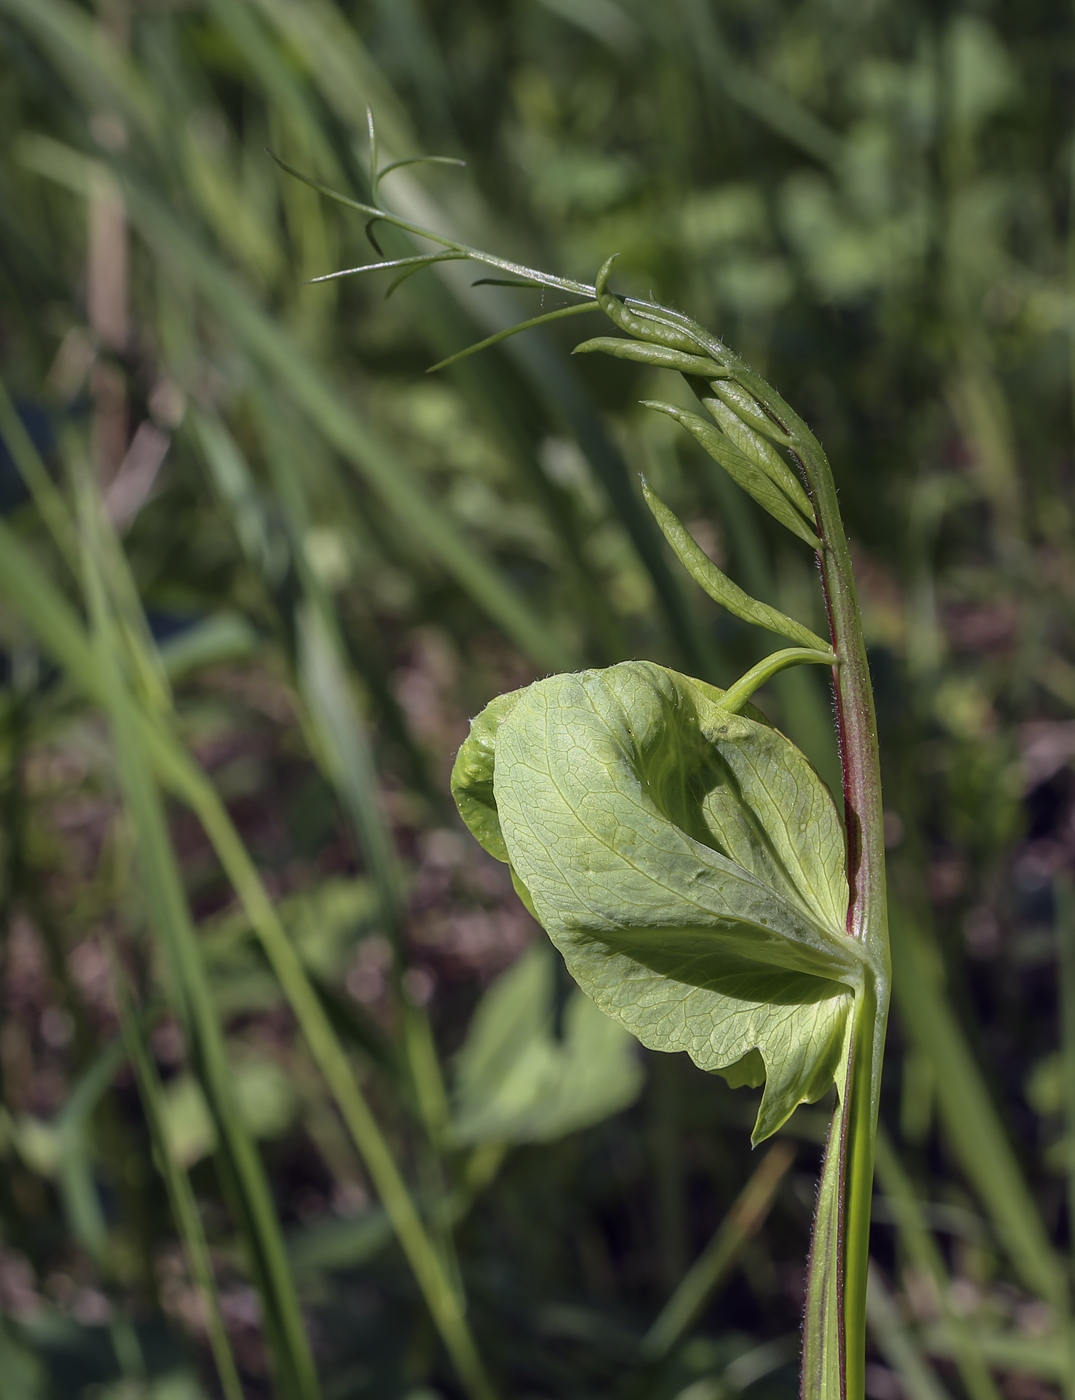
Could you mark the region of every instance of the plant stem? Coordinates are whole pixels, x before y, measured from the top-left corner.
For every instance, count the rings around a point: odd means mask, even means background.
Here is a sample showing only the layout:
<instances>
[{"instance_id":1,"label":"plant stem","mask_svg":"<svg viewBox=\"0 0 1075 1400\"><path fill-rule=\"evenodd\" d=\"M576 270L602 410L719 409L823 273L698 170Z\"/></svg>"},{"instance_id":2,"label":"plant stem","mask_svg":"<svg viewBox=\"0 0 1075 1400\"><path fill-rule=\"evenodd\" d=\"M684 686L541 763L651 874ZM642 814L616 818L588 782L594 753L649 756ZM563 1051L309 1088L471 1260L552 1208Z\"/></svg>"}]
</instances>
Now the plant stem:
<instances>
[{"instance_id":1,"label":"plant stem","mask_svg":"<svg viewBox=\"0 0 1075 1400\"><path fill-rule=\"evenodd\" d=\"M839 1395L857 1400L864 1388L867 1271L874 1154L880 1076L891 981L888 938L883 819L876 719L852 564L830 465L819 443L796 413L763 380L737 363L734 377L766 406L790 437L790 449L804 470L815 508L822 578L836 660L833 673L843 779L848 853L849 900L847 932L864 943L870 964L858 989L843 1098L827 1153L825 1174L833 1173L834 1219L830 1245L837 1255L838 1285L835 1300L841 1318ZM803 1366L803 1400L813 1400L811 1370ZM823 1285L814 1281L818 1240L814 1240L808 1289ZM824 1203L819 1195L817 1231Z\"/></svg>"}]
</instances>

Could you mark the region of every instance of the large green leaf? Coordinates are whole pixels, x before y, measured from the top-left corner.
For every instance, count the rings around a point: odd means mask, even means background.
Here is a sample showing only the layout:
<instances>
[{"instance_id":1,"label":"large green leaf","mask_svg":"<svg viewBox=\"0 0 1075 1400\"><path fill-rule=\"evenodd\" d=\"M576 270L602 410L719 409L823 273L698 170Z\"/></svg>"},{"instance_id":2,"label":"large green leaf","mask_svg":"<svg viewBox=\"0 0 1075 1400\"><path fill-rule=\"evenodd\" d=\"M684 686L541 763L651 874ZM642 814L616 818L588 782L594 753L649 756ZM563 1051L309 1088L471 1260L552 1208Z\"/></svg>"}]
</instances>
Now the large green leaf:
<instances>
[{"instance_id":1,"label":"large green leaf","mask_svg":"<svg viewBox=\"0 0 1075 1400\"><path fill-rule=\"evenodd\" d=\"M844 931L847 901L843 835L831 797L802 754L755 711L734 715L721 705L722 691L651 663L630 662L606 670L551 677L495 701L477 720L457 759L452 785L462 815L486 850L510 864L518 885L584 991L653 1050L686 1050L703 1069L723 1071L732 1083L766 1084L754 1140L774 1132L800 1102L816 1099L830 1085L843 1048L852 988L859 980L860 950Z\"/></svg>"}]
</instances>

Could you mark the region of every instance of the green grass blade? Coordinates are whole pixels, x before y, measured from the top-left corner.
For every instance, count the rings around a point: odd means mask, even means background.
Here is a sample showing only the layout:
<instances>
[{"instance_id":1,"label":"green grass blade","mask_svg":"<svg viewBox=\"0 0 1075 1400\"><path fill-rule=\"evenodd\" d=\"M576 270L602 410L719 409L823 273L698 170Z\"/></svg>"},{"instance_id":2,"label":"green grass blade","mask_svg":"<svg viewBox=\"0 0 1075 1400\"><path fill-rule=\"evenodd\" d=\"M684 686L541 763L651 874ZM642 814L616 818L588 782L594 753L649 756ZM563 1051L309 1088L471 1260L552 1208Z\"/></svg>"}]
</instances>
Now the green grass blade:
<instances>
[{"instance_id":1,"label":"green grass blade","mask_svg":"<svg viewBox=\"0 0 1075 1400\"><path fill-rule=\"evenodd\" d=\"M282 1394L297 1400L316 1400L320 1392L269 1188L260 1159L233 1100L223 1034L214 1007L167 826L162 800L146 753L137 704L126 688L117 657L117 643L100 564L102 551L98 538L103 525L98 505L83 474L82 527L85 535L84 564L95 638L94 654L104 687L113 733L121 788L137 837L144 890L151 923L168 953L174 987L200 1079L215 1120L225 1179L232 1185L232 1207L238 1211L264 1308L264 1319Z\"/></svg>"},{"instance_id":2,"label":"green grass blade","mask_svg":"<svg viewBox=\"0 0 1075 1400\"><path fill-rule=\"evenodd\" d=\"M141 75L133 65L126 61L118 45L111 41L102 25L94 22L89 13L73 5L52 0L0 0L0 12L5 12L48 52L75 92L80 94L92 110L118 108L140 129L155 139L160 133L160 109Z\"/></svg>"},{"instance_id":3,"label":"green grass blade","mask_svg":"<svg viewBox=\"0 0 1075 1400\"><path fill-rule=\"evenodd\" d=\"M962 1315L952 1306L949 1277L942 1255L930 1230L913 1186L884 1129L879 1129L876 1142L876 1165L879 1184L893 1208L900 1237L915 1268L933 1281L952 1343L952 1351L969 1400L1001 1400L1000 1393L972 1338Z\"/></svg>"},{"instance_id":4,"label":"green grass blade","mask_svg":"<svg viewBox=\"0 0 1075 1400\"><path fill-rule=\"evenodd\" d=\"M713 649L685 602L662 556L656 536L637 501L621 454L610 442L595 411L578 384L548 347L528 338L512 339L509 350L540 405L574 434L650 578L673 639L693 672L710 675L715 667ZM300 12L278 0L258 0L291 42L301 49L327 99L345 120L355 120L357 92L353 76L343 84L341 65L346 54L349 74L369 73L369 59L354 33L340 27L338 14L329 6L312 2ZM448 239L422 224L389 215L398 227L464 251L476 260L538 284L592 299L594 287L493 257L470 245ZM328 197L368 215L385 216L385 212L353 200L311 179L285 162L278 161L290 173L312 185ZM486 306L474 301L472 289L452 285L459 304L480 319L488 319ZM411 140L398 104L387 95L377 98L379 112L390 106L397 129L395 140ZM371 83L381 84L381 76L369 74Z\"/></svg>"},{"instance_id":5,"label":"green grass blade","mask_svg":"<svg viewBox=\"0 0 1075 1400\"><path fill-rule=\"evenodd\" d=\"M929 953L917 921L896 907L893 912L896 922L893 939L893 988L903 1028L935 1067L937 1099L945 1135L963 1170L988 1211L1011 1262L1024 1283L1066 1316L1068 1308L1066 1270L1052 1247L1040 1215L1004 1129L946 995L938 965Z\"/></svg>"},{"instance_id":6,"label":"green grass blade","mask_svg":"<svg viewBox=\"0 0 1075 1400\"><path fill-rule=\"evenodd\" d=\"M642 1352L647 1359L658 1360L667 1355L687 1333L716 1289L730 1274L746 1245L767 1218L778 1188L794 1158L794 1148L785 1142L778 1142L764 1157L702 1253L684 1276L642 1342Z\"/></svg>"},{"instance_id":7,"label":"green grass blade","mask_svg":"<svg viewBox=\"0 0 1075 1400\"><path fill-rule=\"evenodd\" d=\"M222 1316L212 1263L197 1203L187 1175L174 1157L164 1125L163 1108L163 1089L154 1065L145 1048L142 1029L134 1012L122 972L114 970L114 985L119 1009L123 1046L133 1066L157 1164L164 1179L174 1218L184 1245L192 1277L202 1296L209 1340L225 1400L243 1400L243 1391Z\"/></svg>"},{"instance_id":8,"label":"green grass blade","mask_svg":"<svg viewBox=\"0 0 1075 1400\"><path fill-rule=\"evenodd\" d=\"M1063 1069L1064 1099L1064 1140L1067 1152L1067 1197L1069 1228L1072 1238L1071 1248L1075 1253L1075 887L1069 875L1057 879L1054 884L1059 970L1061 1054ZM1075 1396L1075 1327L1071 1327L1069 1338L1069 1366L1066 1381L1066 1392L1070 1400Z\"/></svg>"},{"instance_id":9,"label":"green grass blade","mask_svg":"<svg viewBox=\"0 0 1075 1400\"><path fill-rule=\"evenodd\" d=\"M26 485L42 518L56 542L59 553L73 574L77 576L78 552L74 523L62 495L54 484L42 459L20 419L5 387L0 380L0 434Z\"/></svg>"},{"instance_id":10,"label":"green grass blade","mask_svg":"<svg viewBox=\"0 0 1075 1400\"><path fill-rule=\"evenodd\" d=\"M350 1134L363 1159L451 1357L472 1400L489 1400L494 1395L467 1325L463 1305L423 1223L389 1145L364 1096L322 1004L274 908L266 888L213 784L157 718L132 708L132 720L150 763L141 774L144 781L153 766L167 787L193 810L205 831L254 928ZM0 518L0 588L26 618L40 641L85 693L103 704L110 699L93 653L73 609L64 600L11 528Z\"/></svg>"},{"instance_id":11,"label":"green grass blade","mask_svg":"<svg viewBox=\"0 0 1075 1400\"><path fill-rule=\"evenodd\" d=\"M397 857L378 805L379 784L365 718L358 706L344 645L329 596L306 558L304 546L310 512L303 480L293 465L302 457L285 415L273 411L270 397L261 390L253 396L259 410L266 451L279 499L284 505L301 595L293 621L296 674L311 737L322 769L339 796L378 891L382 926L393 942L395 952L393 981L402 1042L414 1102L432 1148L438 1148L448 1117L445 1090L424 1010L410 1005L402 988L403 950L401 943L403 884ZM453 1265L454 1247L449 1229L438 1230L439 1276L451 1287L455 1312L462 1316L466 1309L460 1278ZM214 434L234 455L235 470L246 470L236 445L217 422ZM453 1344L461 1357L476 1352L463 1323ZM432 1176L439 1176L439 1167L430 1162ZM202 441L213 451L212 434Z\"/></svg>"},{"instance_id":12,"label":"green grass blade","mask_svg":"<svg viewBox=\"0 0 1075 1400\"><path fill-rule=\"evenodd\" d=\"M107 1224L93 1177L86 1131L90 1115L118 1072L125 1058L122 1042L114 1041L103 1049L79 1079L54 1122L60 1145L58 1172L60 1191L72 1230L99 1268L106 1271L109 1240Z\"/></svg>"},{"instance_id":13,"label":"green grass blade","mask_svg":"<svg viewBox=\"0 0 1075 1400\"><path fill-rule=\"evenodd\" d=\"M338 164L334 152L324 133L323 124L310 101L308 88L303 84L287 56L254 7L239 0L208 0L208 8L217 22L233 41L236 53L253 74L274 110L283 114L289 130L295 134L317 168L338 175Z\"/></svg>"},{"instance_id":14,"label":"green grass blade","mask_svg":"<svg viewBox=\"0 0 1075 1400\"><path fill-rule=\"evenodd\" d=\"M248 351L277 381L340 455L374 488L419 546L438 560L473 599L537 665L557 670L569 669L576 659L471 540L464 539L398 459L344 401L301 346L265 312L220 261L147 189L127 184L124 193L134 219L146 239L162 253L181 264L216 313ZM83 194L91 163L61 144L37 137L32 146L39 167Z\"/></svg>"},{"instance_id":15,"label":"green grass blade","mask_svg":"<svg viewBox=\"0 0 1075 1400\"><path fill-rule=\"evenodd\" d=\"M95 1177L89 1132L89 1120L100 1099L107 1091L126 1058L121 1041L113 1041L99 1053L80 1077L54 1122L58 1145L57 1183L65 1217L73 1235L85 1250L103 1277L114 1279L116 1272L108 1224ZM108 1323L110 1338L121 1373L136 1384L144 1379L146 1370L143 1352L137 1333L129 1318L120 1312L113 1312Z\"/></svg>"},{"instance_id":16,"label":"green grass blade","mask_svg":"<svg viewBox=\"0 0 1075 1400\"><path fill-rule=\"evenodd\" d=\"M466 540L446 519L443 509L422 491L395 454L389 451L343 400L299 345L255 303L240 285L155 198L144 191L128 191L133 215L149 241L182 263L212 307L257 361L267 369L343 458L359 471L406 527L418 547L428 549L489 616L538 664L562 670L573 664L570 654L513 588L486 560L473 541Z\"/></svg>"},{"instance_id":17,"label":"green grass blade","mask_svg":"<svg viewBox=\"0 0 1075 1400\"><path fill-rule=\"evenodd\" d=\"M868 1284L867 1313L870 1330L881 1353L899 1377L908 1400L950 1400L949 1393L902 1319L897 1305L875 1265L871 1264Z\"/></svg>"}]
</instances>

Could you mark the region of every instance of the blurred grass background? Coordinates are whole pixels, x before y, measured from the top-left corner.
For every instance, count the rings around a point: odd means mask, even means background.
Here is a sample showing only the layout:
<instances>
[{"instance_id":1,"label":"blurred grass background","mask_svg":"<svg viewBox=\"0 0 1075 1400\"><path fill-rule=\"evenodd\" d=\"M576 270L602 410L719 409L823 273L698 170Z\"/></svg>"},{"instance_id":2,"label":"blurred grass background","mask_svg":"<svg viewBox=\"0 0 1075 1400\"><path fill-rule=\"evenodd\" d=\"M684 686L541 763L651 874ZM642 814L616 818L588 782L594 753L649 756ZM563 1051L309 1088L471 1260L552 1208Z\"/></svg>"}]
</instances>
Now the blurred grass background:
<instances>
[{"instance_id":1,"label":"blurred grass background","mask_svg":"<svg viewBox=\"0 0 1075 1400\"><path fill-rule=\"evenodd\" d=\"M431 363L539 308L540 294L472 286L476 272L450 262L385 296L387 273L304 287L304 279L376 259L360 221L279 172L264 148L359 199L368 198L366 104L376 111L384 162L429 153L466 159L466 169L409 167L386 177L382 197L404 215L494 251L587 280L613 251L621 286L674 304L717 330L803 412L830 452L855 550L882 725L896 970L875 1220L869 1394L879 1400L1037 1400L1075 1393L1070 1299L1075 1191L1075 547L1072 504L1075 18L1067 5L817 0L452 0L0 0L0 653L0 1392L5 1400L516 1397L684 1400L791 1396L823 1109L800 1110L783 1143L751 1156L752 1098L674 1057L643 1056L572 991L497 867L463 833L446 780L468 720L493 695L550 671L643 656L725 684L761 655L765 639L689 593L640 504L640 470L745 587L819 628L813 563L666 421L635 406L671 381L633 366L567 359L582 323L527 334L430 378ZM833 785L838 775L826 686L806 670L785 674L762 703ZM415 248L374 229L387 257Z\"/></svg>"}]
</instances>

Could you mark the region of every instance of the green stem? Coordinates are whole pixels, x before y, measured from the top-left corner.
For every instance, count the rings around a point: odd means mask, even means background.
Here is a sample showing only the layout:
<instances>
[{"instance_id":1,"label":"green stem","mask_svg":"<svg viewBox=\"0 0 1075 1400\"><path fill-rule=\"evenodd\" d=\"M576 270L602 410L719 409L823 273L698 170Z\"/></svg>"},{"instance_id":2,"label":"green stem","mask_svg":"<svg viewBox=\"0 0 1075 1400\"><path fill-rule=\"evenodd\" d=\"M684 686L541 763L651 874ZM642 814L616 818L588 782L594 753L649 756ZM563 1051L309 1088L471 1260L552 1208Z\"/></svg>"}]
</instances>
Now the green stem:
<instances>
[{"instance_id":1,"label":"green stem","mask_svg":"<svg viewBox=\"0 0 1075 1400\"><path fill-rule=\"evenodd\" d=\"M791 451L804 469L815 509L822 577L836 663L833 672L844 790L849 885L848 934L864 943L870 966L856 992L856 1009L837 1138L831 1138L825 1173L831 1173L835 1216L828 1246L835 1251L840 1287L834 1296L841 1317L839 1395L857 1400L864 1390L867 1269L874 1152L881 1068L891 982L888 936L883 819L876 718L851 558L831 469L822 448L801 419L766 382L736 362L732 376L758 399L788 435ZM821 1300L811 1298L819 1240L814 1240L806 1313ZM809 1389L812 1372L804 1366L804 1400L826 1392ZM815 1229L821 1222L822 1198Z\"/></svg>"},{"instance_id":2,"label":"green stem","mask_svg":"<svg viewBox=\"0 0 1075 1400\"><path fill-rule=\"evenodd\" d=\"M802 648L789 648L771 654L753 667L724 692L720 707L737 714L756 690L787 667L808 663L832 665L836 662L831 649L822 650Z\"/></svg>"}]
</instances>

